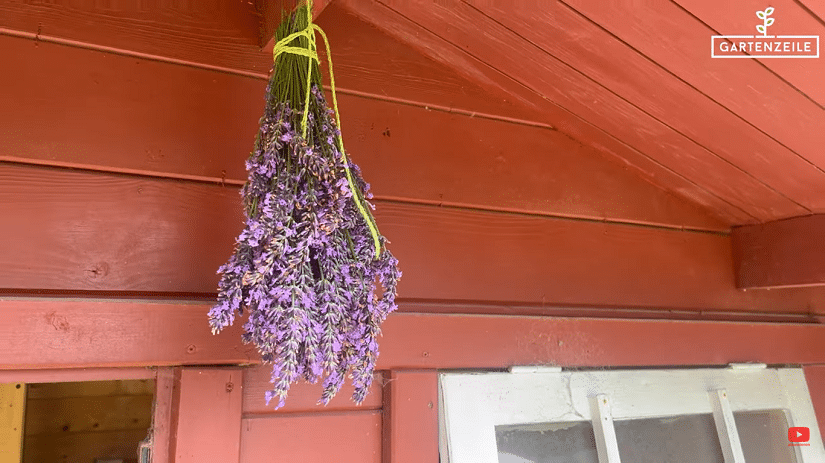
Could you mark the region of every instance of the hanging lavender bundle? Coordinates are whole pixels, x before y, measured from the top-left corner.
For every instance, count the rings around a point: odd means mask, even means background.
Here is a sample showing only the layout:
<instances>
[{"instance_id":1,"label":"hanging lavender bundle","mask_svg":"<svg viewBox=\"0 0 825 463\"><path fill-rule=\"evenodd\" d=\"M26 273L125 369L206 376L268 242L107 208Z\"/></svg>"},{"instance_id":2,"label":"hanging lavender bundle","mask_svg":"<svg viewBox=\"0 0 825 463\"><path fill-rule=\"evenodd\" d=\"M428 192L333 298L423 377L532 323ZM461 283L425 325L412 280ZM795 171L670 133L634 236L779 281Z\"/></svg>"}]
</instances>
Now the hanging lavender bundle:
<instances>
[{"instance_id":1,"label":"hanging lavender bundle","mask_svg":"<svg viewBox=\"0 0 825 463\"><path fill-rule=\"evenodd\" d=\"M276 61L267 90L266 104L254 150L246 163L249 179L241 191L247 219L245 228L236 241L235 252L219 270L221 277L217 304L208 312L213 334L232 324L237 314L249 313L242 340L255 344L265 363L271 363L273 389L266 393L267 404L275 396L283 407L290 385L302 378L313 383L323 378L323 391L320 402L326 404L339 390L349 374L355 389L352 399L359 404L368 393L378 352L377 338L382 321L395 309L396 286L400 275L395 257L385 248L386 241L378 232L371 212L369 185L363 181L357 166L346 158L338 124L331 64L330 71L335 112L331 111L324 98L314 36L321 29L311 23L310 5L300 6L277 30Z\"/></svg>"}]
</instances>

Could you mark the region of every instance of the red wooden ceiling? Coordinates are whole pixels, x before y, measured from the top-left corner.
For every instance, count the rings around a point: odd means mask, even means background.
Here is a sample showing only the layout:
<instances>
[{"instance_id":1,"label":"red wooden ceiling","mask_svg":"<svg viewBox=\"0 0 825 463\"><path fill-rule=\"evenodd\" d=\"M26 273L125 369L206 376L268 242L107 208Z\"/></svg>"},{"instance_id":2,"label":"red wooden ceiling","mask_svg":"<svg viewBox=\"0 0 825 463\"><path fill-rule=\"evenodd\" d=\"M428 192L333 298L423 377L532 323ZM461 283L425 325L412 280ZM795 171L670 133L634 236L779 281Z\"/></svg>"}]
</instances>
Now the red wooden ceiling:
<instances>
[{"instance_id":1,"label":"red wooden ceiling","mask_svg":"<svg viewBox=\"0 0 825 463\"><path fill-rule=\"evenodd\" d=\"M825 118L823 113L825 65L824 59L712 59L708 45L713 34L750 34L756 19L755 13L768 5L752 0L723 4L708 0L626 3L567 0L555 2L491 2L474 0L437 2L422 0L340 0L335 2L386 32L488 89L505 89L517 103L539 112L539 119L630 164L658 184L706 206L735 223L759 222L825 211ZM823 34L825 26L811 2L774 1L775 34ZM581 126L595 126L622 148L612 149L580 136ZM490 79L492 72L504 78Z\"/></svg>"}]
</instances>

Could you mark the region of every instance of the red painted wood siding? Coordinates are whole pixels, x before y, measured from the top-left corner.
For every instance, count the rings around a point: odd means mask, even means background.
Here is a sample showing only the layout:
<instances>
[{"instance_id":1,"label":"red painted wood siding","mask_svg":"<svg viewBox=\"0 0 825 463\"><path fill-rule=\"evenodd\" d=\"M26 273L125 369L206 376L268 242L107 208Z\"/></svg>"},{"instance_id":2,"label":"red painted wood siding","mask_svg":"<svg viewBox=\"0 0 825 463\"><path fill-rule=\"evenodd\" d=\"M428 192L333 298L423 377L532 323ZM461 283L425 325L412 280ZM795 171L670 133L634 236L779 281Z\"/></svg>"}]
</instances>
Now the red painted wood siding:
<instances>
[{"instance_id":1,"label":"red painted wood siding","mask_svg":"<svg viewBox=\"0 0 825 463\"><path fill-rule=\"evenodd\" d=\"M278 463L300 462L311 463L381 463L381 411L363 411L361 412L330 413L295 416L265 416L244 418L242 425L240 463L257 463L263 461Z\"/></svg>"}]
</instances>

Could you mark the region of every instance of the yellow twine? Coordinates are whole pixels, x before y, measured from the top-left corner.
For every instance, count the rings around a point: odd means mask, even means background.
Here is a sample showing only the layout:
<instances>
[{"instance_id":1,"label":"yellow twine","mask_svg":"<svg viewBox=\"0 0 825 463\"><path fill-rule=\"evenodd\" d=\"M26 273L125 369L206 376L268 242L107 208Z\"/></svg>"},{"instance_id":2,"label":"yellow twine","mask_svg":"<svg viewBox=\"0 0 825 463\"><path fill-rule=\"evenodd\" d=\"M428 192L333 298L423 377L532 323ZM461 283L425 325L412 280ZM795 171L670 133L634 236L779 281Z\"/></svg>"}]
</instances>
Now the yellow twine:
<instances>
[{"instance_id":1,"label":"yellow twine","mask_svg":"<svg viewBox=\"0 0 825 463\"><path fill-rule=\"evenodd\" d=\"M273 51L273 61L282 53L294 54L308 58L307 89L302 124L302 135L306 140L307 122L309 104L312 67L312 61L320 62L317 50L314 33L316 31L322 36L326 50L330 79L330 87L332 96L335 118L340 134L342 129L337 103L335 88L335 83L329 42L323 30L317 25L312 23L312 12L311 8L312 0L307 0L306 4L308 25L305 29L294 33L278 41L275 45ZM348 183L354 195L355 204L368 226L374 242L376 259L380 254L380 242L378 232L373 220L362 204L359 193L354 183L349 167L343 144L342 136L338 135L337 140ZM309 43L307 48L286 45L302 36L307 38Z\"/></svg>"}]
</instances>

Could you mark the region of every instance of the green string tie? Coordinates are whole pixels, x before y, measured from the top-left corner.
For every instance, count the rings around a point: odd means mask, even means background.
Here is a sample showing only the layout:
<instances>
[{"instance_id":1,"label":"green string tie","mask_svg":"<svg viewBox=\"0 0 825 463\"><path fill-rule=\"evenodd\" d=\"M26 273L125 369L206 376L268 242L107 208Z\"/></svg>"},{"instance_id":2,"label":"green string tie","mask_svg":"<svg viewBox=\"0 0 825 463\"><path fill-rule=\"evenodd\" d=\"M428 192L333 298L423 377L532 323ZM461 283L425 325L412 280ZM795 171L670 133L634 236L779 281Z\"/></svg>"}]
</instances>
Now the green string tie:
<instances>
[{"instance_id":1,"label":"green string tie","mask_svg":"<svg viewBox=\"0 0 825 463\"><path fill-rule=\"evenodd\" d=\"M311 0L306 1L308 23L306 28L291 34L276 43L273 50L273 61L281 54L285 53L308 57L308 67L305 103L302 121L302 137L306 139L312 69L312 60L320 63L315 40L315 32L320 33L325 45L330 78L330 88L332 96L335 119L339 130L342 134L341 123L337 103L333 68L329 42L325 33L320 27L312 22ZM378 258L380 254L380 241L377 228L372 218L363 206L360 194L354 183L343 144L342 136L337 136L337 142L349 186L354 195L355 204L368 226L375 245L375 257ZM308 48L291 46L287 45L299 37L304 37L308 39Z\"/></svg>"}]
</instances>

